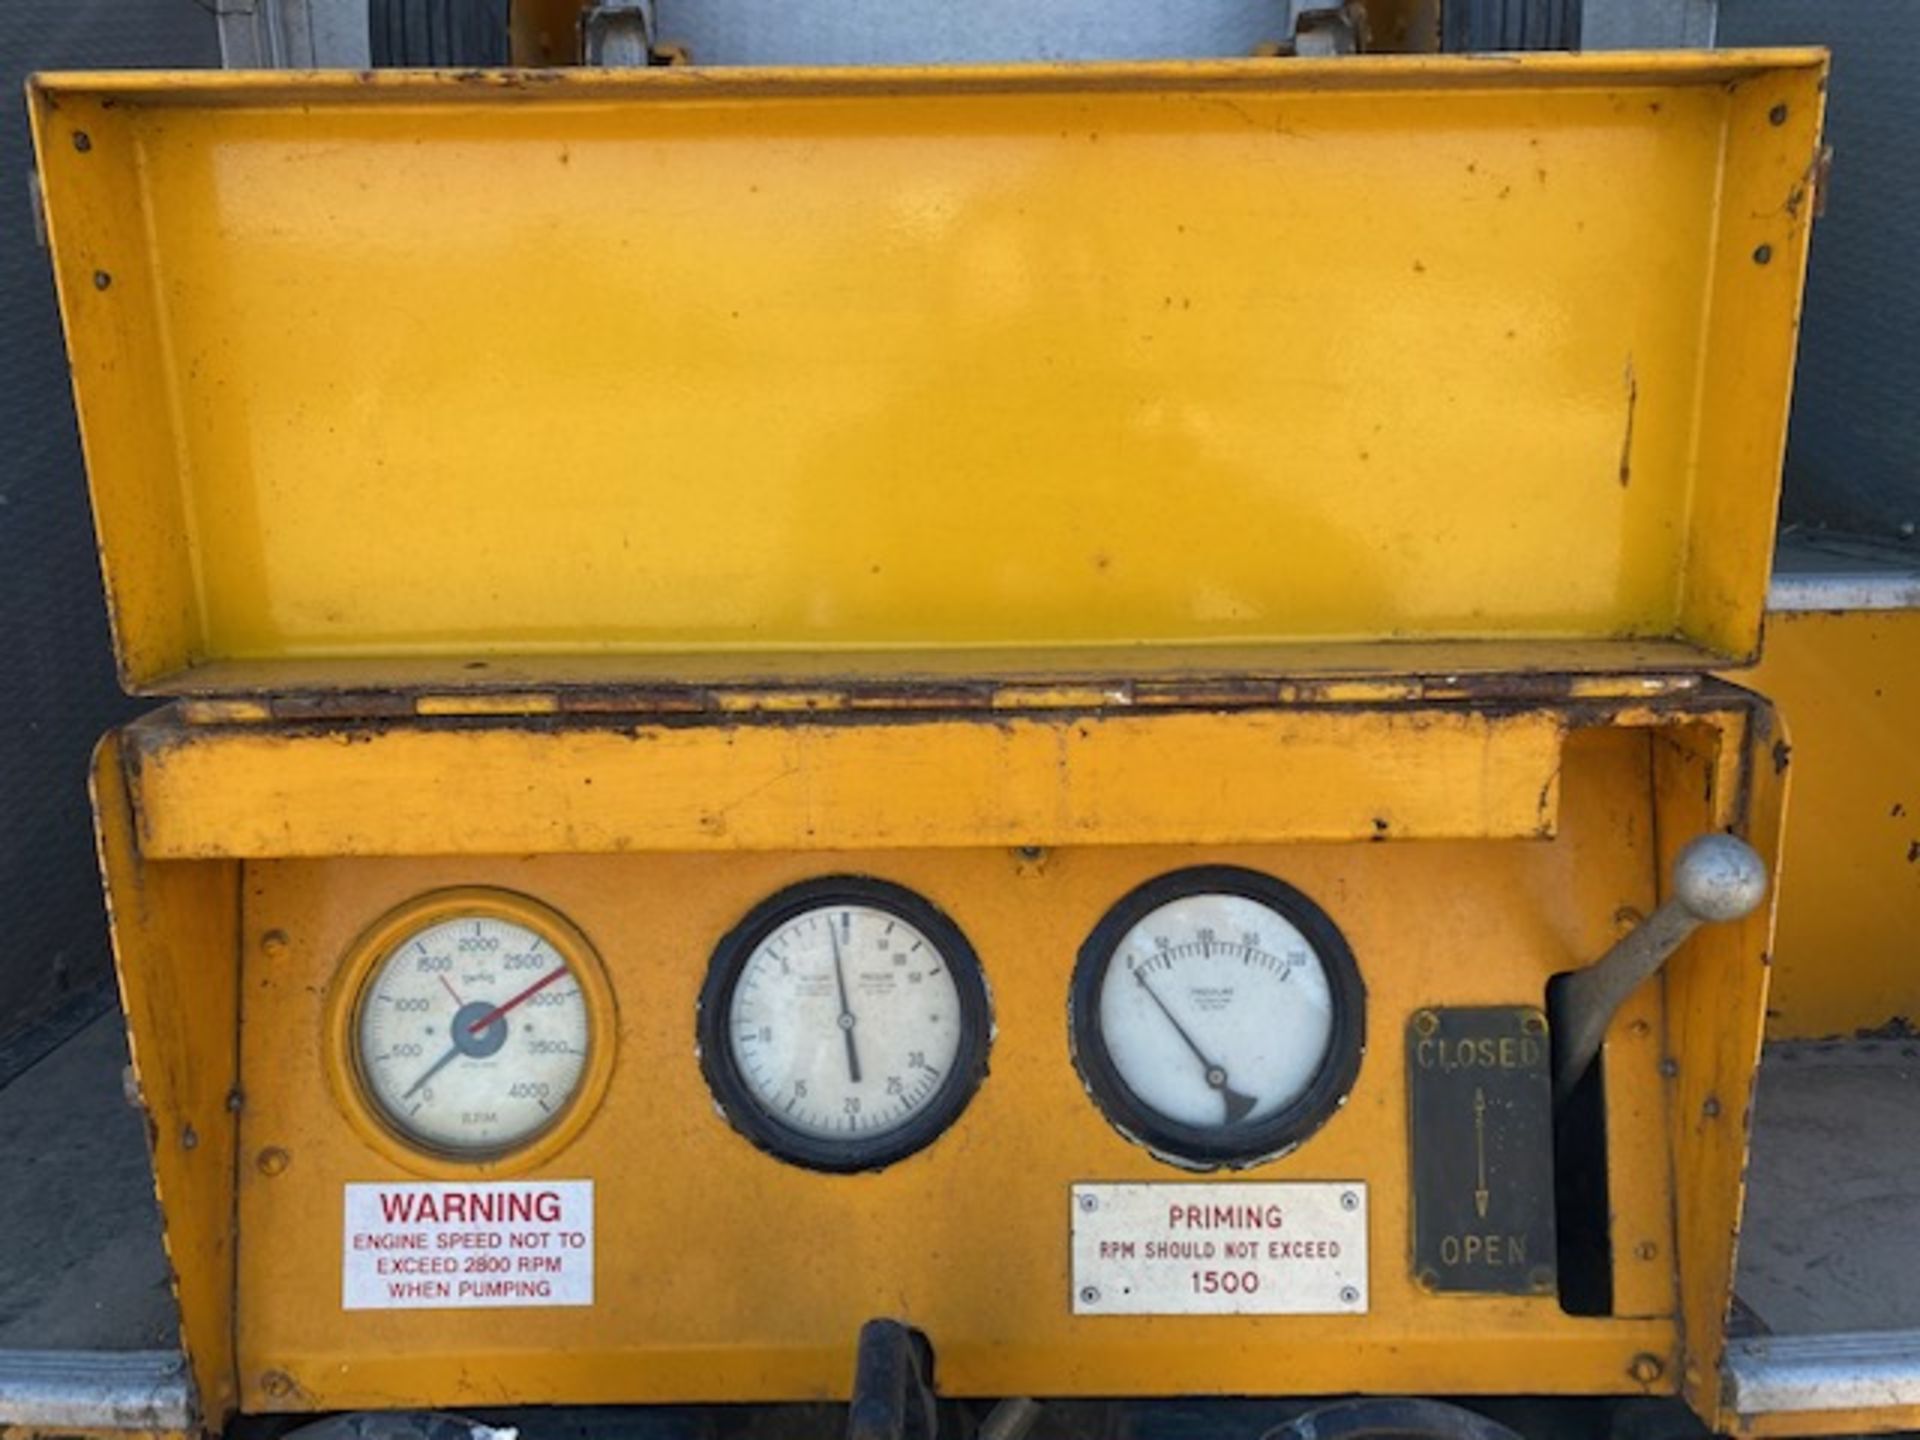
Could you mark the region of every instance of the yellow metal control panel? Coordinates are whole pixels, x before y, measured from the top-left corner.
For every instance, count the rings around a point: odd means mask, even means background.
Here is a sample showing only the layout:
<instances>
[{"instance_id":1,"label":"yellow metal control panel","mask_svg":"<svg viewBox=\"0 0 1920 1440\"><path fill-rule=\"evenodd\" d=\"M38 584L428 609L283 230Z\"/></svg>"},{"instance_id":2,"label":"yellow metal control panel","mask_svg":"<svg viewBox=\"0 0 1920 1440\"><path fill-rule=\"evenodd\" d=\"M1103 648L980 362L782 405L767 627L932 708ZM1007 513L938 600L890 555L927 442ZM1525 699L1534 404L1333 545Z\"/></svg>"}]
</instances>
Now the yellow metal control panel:
<instances>
[{"instance_id":1,"label":"yellow metal control panel","mask_svg":"<svg viewBox=\"0 0 1920 1440\"><path fill-rule=\"evenodd\" d=\"M1145 719L1210 735L1148 767L1109 766L1131 722L1071 717L614 730L497 721L429 730L348 727L304 733L144 721L102 757L101 804L116 919L136 1039L164 1028L184 1063L145 1073L149 1101L172 1118L157 1156L181 1269L188 1335L204 1380L247 1408L801 1397L845 1393L850 1337L875 1314L908 1320L931 1337L950 1393L1167 1394L1262 1391L1334 1391L1671 1391L1712 1360L1681 1338L1725 1306L1746 1091L1763 1008L1765 918L1704 934L1620 1015L1605 1063L1609 1299L1602 1314L1571 1314L1549 1266L1496 1231L1462 1233L1451 1253L1528 1267L1511 1294L1455 1294L1413 1265L1405 1031L1432 1006L1542 1006L1550 977L1588 962L1653 905L1677 840L1730 823L1764 839L1777 801L1766 711L1731 689L1649 710L1623 701L1499 715L1440 705L1362 719L1334 708ZM1090 940L1126 898L1199 866L1277 881L1319 917L1256 943L1284 957L1344 947L1365 998L1351 1066L1309 1125L1225 1158L1136 1131L1089 1075L1072 1011ZM1086 1313L1071 1245L1076 1187L1201 1183L1226 1206L1275 1182L1338 1186L1364 1196L1362 1281L1344 1313ZM798 1146L822 1127L741 1125L741 1106L823 1080L846 1115L851 1037L886 1095L887 1066L967 1067L960 1025L916 1031L920 1057L891 1051L876 1009L897 991L888 923L933 996L920 947L976 967L986 1008L978 1070L915 1143L842 1166ZM1228 990L1169 967L1161 997L1225 1077L1210 1078L1176 1037L1108 1038L1123 1077L1164 1114L1243 1095L1254 1122L1301 1081L1270 1073L1227 1021L1281 988ZM455 1234L534 1226L590 1236L587 1255L489 1270L490 1241L426 1242L433 1264L378 1268L421 1193L454 1205ZM747 752L725 810L747 835L804 818L812 843L764 849L677 807L678 744ZM920 841L921 800L990 783L946 737L955 724L1007 745L992 819ZM750 1089L719 1087L703 1007L729 972L773 994L740 1050ZM887 755L900 808L841 804L836 766ZM1212 777L1251 737L1274 793L1242 806ZM760 1024L813 1026L814 1051L777 1072ZM1123 842L1074 841L1075 816L1109 810L1135 817ZM1212 786L1213 840L1179 841L1196 786ZM749 763L756 743L790 746L797 763L770 784ZM1021 787L1020 739L1054 752L1047 783ZM396 1028L367 1018L403 1003L421 1037L395 1061ZM825 884L833 942L806 941L812 887ZM842 1031L830 958L837 944L859 1028ZM353 1208L370 1187L388 1194L385 1226ZM218 944L181 948L181 924L216 925ZM441 801L470 777L473 827ZM396 830L362 829L357 805L377 800ZM1026 828L1031 844L999 843L1001 820ZM513 1107L516 1084L553 1105ZM1198 1286L1222 1270L1194 1251ZM781 952L801 976L779 992ZM237 928L230 992L219 974ZM396 1064L391 1084L355 1066ZM1326 745L1352 762L1318 770Z\"/></svg>"}]
</instances>

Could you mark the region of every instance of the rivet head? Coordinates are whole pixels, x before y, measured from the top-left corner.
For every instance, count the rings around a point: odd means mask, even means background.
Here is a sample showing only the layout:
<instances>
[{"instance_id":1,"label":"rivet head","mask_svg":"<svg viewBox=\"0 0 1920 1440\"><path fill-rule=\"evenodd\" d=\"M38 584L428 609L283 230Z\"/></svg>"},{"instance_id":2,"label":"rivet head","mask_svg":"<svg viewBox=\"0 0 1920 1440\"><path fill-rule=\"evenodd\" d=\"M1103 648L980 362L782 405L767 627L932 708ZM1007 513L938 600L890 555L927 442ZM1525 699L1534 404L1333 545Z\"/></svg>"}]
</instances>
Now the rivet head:
<instances>
[{"instance_id":1,"label":"rivet head","mask_svg":"<svg viewBox=\"0 0 1920 1440\"><path fill-rule=\"evenodd\" d=\"M1658 1254L1658 1245L1651 1241L1643 1241L1636 1245L1634 1252L1636 1258L1642 1261L1650 1261L1656 1258Z\"/></svg>"},{"instance_id":2,"label":"rivet head","mask_svg":"<svg viewBox=\"0 0 1920 1440\"><path fill-rule=\"evenodd\" d=\"M104 270L96 270L93 275L93 283L96 289L103 291L109 288L113 283L111 274Z\"/></svg>"},{"instance_id":3,"label":"rivet head","mask_svg":"<svg viewBox=\"0 0 1920 1440\"><path fill-rule=\"evenodd\" d=\"M1039 877L1046 869L1051 857L1047 848L1039 845L1024 845L1013 848L1012 855L1015 872L1023 878Z\"/></svg>"},{"instance_id":4,"label":"rivet head","mask_svg":"<svg viewBox=\"0 0 1920 1440\"><path fill-rule=\"evenodd\" d=\"M294 1380L284 1372L270 1369L262 1374L260 1384L263 1391L272 1398L285 1398L292 1395L296 1388Z\"/></svg>"},{"instance_id":5,"label":"rivet head","mask_svg":"<svg viewBox=\"0 0 1920 1440\"><path fill-rule=\"evenodd\" d=\"M183 1150L191 1151L198 1148L199 1138L196 1129L189 1124L183 1127L180 1136L180 1145Z\"/></svg>"},{"instance_id":6,"label":"rivet head","mask_svg":"<svg viewBox=\"0 0 1920 1440\"><path fill-rule=\"evenodd\" d=\"M1414 1024L1418 1033L1424 1036L1430 1036L1438 1030L1438 1020L1431 1010L1424 1010L1417 1013L1414 1019Z\"/></svg>"},{"instance_id":7,"label":"rivet head","mask_svg":"<svg viewBox=\"0 0 1920 1440\"><path fill-rule=\"evenodd\" d=\"M1629 1373L1636 1382L1643 1385L1651 1385L1660 1379L1664 1372L1664 1366L1660 1358L1645 1352L1635 1355L1629 1366Z\"/></svg>"},{"instance_id":8,"label":"rivet head","mask_svg":"<svg viewBox=\"0 0 1920 1440\"><path fill-rule=\"evenodd\" d=\"M1087 1304L1093 1304L1098 1302L1100 1298L1100 1292L1096 1286L1085 1286L1080 1290L1079 1295L1081 1302Z\"/></svg>"},{"instance_id":9,"label":"rivet head","mask_svg":"<svg viewBox=\"0 0 1920 1440\"><path fill-rule=\"evenodd\" d=\"M90 136L87 132L76 130L72 136L72 143L75 150L84 153L91 150L92 144Z\"/></svg>"},{"instance_id":10,"label":"rivet head","mask_svg":"<svg viewBox=\"0 0 1920 1440\"><path fill-rule=\"evenodd\" d=\"M290 1164L291 1156L285 1149L278 1147L265 1147L256 1156L256 1166L261 1174L271 1177L284 1173Z\"/></svg>"},{"instance_id":11,"label":"rivet head","mask_svg":"<svg viewBox=\"0 0 1920 1440\"><path fill-rule=\"evenodd\" d=\"M266 932L261 938L260 947L263 954L269 958L279 958L287 952L289 941L284 931L274 929Z\"/></svg>"},{"instance_id":12,"label":"rivet head","mask_svg":"<svg viewBox=\"0 0 1920 1440\"><path fill-rule=\"evenodd\" d=\"M1097 1196L1090 1194L1083 1194L1078 1199L1079 1209L1084 1213L1095 1213L1099 1207L1099 1201Z\"/></svg>"},{"instance_id":13,"label":"rivet head","mask_svg":"<svg viewBox=\"0 0 1920 1440\"><path fill-rule=\"evenodd\" d=\"M1780 103L1773 106L1768 113L1768 119L1772 125L1779 126L1785 123L1789 114L1789 107L1784 103Z\"/></svg>"},{"instance_id":14,"label":"rivet head","mask_svg":"<svg viewBox=\"0 0 1920 1440\"><path fill-rule=\"evenodd\" d=\"M1762 243L1753 250L1752 257L1755 264L1762 265L1769 264L1774 255L1770 244Z\"/></svg>"}]
</instances>

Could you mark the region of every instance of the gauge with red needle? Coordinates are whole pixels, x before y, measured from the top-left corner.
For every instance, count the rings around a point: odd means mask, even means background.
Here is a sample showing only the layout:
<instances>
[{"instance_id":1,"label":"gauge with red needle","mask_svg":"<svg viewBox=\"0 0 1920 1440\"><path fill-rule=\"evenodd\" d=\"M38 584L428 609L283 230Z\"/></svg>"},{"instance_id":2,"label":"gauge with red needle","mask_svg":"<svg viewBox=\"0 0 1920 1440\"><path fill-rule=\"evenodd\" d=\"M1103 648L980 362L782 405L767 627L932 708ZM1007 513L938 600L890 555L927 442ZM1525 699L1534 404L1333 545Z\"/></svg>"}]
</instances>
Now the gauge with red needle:
<instances>
[{"instance_id":1,"label":"gauge with red needle","mask_svg":"<svg viewBox=\"0 0 1920 1440\"><path fill-rule=\"evenodd\" d=\"M483 912L439 915L391 937L372 965L359 1003L353 1037L356 1066L364 1092L387 1127L416 1148L457 1158L489 1158L520 1147L549 1128L572 1102L587 1072L593 1028L577 962L566 937L519 916Z\"/></svg>"}]
</instances>

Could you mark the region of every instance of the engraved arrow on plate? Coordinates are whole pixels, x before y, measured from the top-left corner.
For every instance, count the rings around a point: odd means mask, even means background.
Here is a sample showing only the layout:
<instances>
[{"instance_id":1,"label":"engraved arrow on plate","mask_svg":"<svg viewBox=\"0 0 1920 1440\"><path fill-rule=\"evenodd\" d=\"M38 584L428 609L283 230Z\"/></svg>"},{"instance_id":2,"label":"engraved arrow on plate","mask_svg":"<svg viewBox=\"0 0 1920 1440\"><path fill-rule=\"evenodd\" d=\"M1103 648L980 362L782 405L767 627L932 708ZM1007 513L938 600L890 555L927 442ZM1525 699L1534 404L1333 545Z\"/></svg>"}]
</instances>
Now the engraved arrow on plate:
<instances>
[{"instance_id":1,"label":"engraved arrow on plate","mask_svg":"<svg viewBox=\"0 0 1920 1440\"><path fill-rule=\"evenodd\" d=\"M1485 1121L1486 1102L1483 1089L1476 1087L1474 1105L1477 1169L1477 1187L1475 1191L1475 1204L1478 1215L1482 1220L1486 1218L1490 1201L1490 1192L1487 1182L1486 1164Z\"/></svg>"}]
</instances>

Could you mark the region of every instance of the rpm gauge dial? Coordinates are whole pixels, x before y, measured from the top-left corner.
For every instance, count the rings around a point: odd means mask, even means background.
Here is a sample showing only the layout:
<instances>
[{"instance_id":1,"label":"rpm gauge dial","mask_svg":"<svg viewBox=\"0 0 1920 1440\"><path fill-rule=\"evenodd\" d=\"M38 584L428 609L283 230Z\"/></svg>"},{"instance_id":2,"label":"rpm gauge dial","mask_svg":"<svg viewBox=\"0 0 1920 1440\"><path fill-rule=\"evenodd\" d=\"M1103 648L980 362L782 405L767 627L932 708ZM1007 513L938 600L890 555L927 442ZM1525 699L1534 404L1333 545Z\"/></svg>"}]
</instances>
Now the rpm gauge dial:
<instances>
[{"instance_id":1,"label":"rpm gauge dial","mask_svg":"<svg viewBox=\"0 0 1920 1440\"><path fill-rule=\"evenodd\" d=\"M932 1142L962 1111L985 1071L990 1025L986 987L977 959L958 927L931 904L901 887L859 876L817 880L785 890L754 909L717 949L700 1005L701 1065L729 1123L763 1149L802 1166L831 1171L870 1170L899 1160Z\"/></svg>"},{"instance_id":2,"label":"rpm gauge dial","mask_svg":"<svg viewBox=\"0 0 1920 1440\"><path fill-rule=\"evenodd\" d=\"M1136 889L1110 911L1083 946L1072 990L1071 1019L1076 1061L1095 1100L1118 1130L1174 1163L1199 1168L1249 1165L1285 1152L1319 1127L1341 1105L1357 1073L1364 1035L1364 991L1350 951L1333 922L1302 893L1269 876L1231 867L1202 867L1163 876Z\"/></svg>"},{"instance_id":3,"label":"rpm gauge dial","mask_svg":"<svg viewBox=\"0 0 1920 1440\"><path fill-rule=\"evenodd\" d=\"M522 896L483 889L430 894L389 916L361 941L347 967L356 981L345 1040L354 1095L381 1131L411 1151L455 1161L485 1162L524 1150L557 1131L604 1079L609 1034L603 980L586 939L558 914Z\"/></svg>"}]
</instances>

